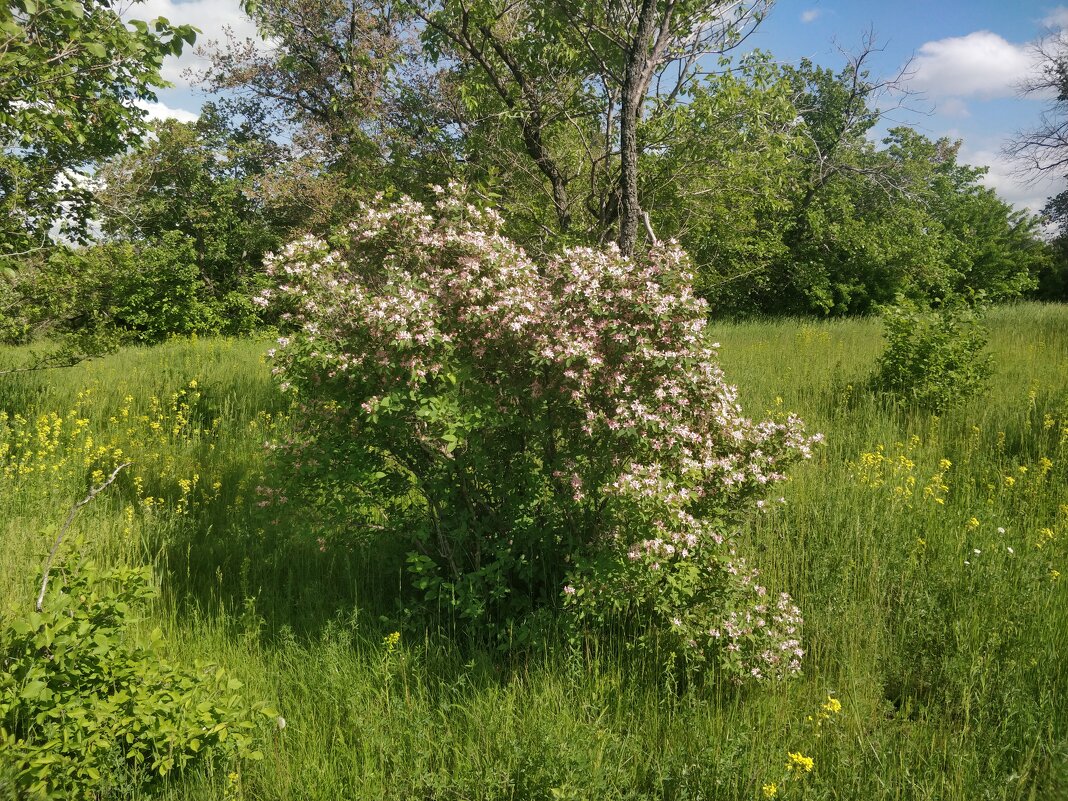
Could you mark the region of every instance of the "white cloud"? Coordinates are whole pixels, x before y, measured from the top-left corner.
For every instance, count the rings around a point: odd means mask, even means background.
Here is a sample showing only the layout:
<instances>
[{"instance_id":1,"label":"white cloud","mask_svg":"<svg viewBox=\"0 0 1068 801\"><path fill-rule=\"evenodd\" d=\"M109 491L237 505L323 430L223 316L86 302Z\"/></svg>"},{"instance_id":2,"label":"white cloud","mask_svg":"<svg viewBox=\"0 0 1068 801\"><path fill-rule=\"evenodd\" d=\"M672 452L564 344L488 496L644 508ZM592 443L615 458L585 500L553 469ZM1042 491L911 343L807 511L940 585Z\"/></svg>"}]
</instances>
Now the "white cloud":
<instances>
[{"instance_id":1,"label":"white cloud","mask_svg":"<svg viewBox=\"0 0 1068 801\"><path fill-rule=\"evenodd\" d=\"M189 86L191 81L182 74L189 68L196 70L205 66L205 60L195 54L195 50L211 41L225 42L227 27L241 40L249 38L259 42L259 37L254 24L241 10L237 0L192 0L188 2L178 2L174 0L145 0L134 5L123 15L124 19L142 19L148 21L162 16L174 24L191 24L201 30L193 48L186 47L180 58L168 57L164 62L161 72L163 77L177 86Z\"/></svg>"},{"instance_id":2,"label":"white cloud","mask_svg":"<svg viewBox=\"0 0 1068 801\"><path fill-rule=\"evenodd\" d=\"M1018 165L1002 153L992 149L982 148L974 149L962 144L959 161L977 166L987 166L989 170L982 180L983 184L995 190L1002 199L1021 209L1026 209L1034 213L1040 212L1048 198L1064 190L1067 184L1063 178L1049 176L1036 179L1020 174Z\"/></svg>"},{"instance_id":3,"label":"white cloud","mask_svg":"<svg viewBox=\"0 0 1068 801\"><path fill-rule=\"evenodd\" d=\"M1068 7L1062 6L1057 6L1051 10L1042 20L1042 25L1048 28L1056 30L1068 28Z\"/></svg>"},{"instance_id":4,"label":"white cloud","mask_svg":"<svg viewBox=\"0 0 1068 801\"><path fill-rule=\"evenodd\" d=\"M184 109L176 108L172 108L161 102L150 102L137 100L134 104L147 111L147 119L152 120L174 119L183 123L194 122L199 118L199 114Z\"/></svg>"},{"instance_id":5,"label":"white cloud","mask_svg":"<svg viewBox=\"0 0 1068 801\"><path fill-rule=\"evenodd\" d=\"M968 106L962 99L955 97L949 97L938 104L935 110L940 114L949 117L963 118L971 116Z\"/></svg>"},{"instance_id":6,"label":"white cloud","mask_svg":"<svg viewBox=\"0 0 1068 801\"><path fill-rule=\"evenodd\" d=\"M800 17L801 21L806 24L812 23L822 15L822 10L814 8L803 11Z\"/></svg>"},{"instance_id":7,"label":"white cloud","mask_svg":"<svg viewBox=\"0 0 1068 801\"><path fill-rule=\"evenodd\" d=\"M928 42L922 45L912 64L913 76L910 83L911 87L926 92L935 97L975 97L986 99L1017 96L1020 82L1035 70L1035 58L1028 46L1015 44L990 31L977 31L962 37L954 37Z\"/></svg>"}]
</instances>

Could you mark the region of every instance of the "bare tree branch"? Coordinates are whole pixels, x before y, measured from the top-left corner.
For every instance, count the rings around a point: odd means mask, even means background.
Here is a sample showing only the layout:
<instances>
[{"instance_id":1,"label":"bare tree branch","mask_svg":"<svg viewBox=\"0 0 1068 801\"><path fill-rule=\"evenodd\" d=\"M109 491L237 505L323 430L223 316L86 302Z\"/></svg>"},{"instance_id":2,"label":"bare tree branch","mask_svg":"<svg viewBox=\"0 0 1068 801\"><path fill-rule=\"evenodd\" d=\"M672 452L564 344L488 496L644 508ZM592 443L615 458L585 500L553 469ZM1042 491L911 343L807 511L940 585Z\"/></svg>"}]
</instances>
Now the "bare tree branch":
<instances>
[{"instance_id":1,"label":"bare tree branch","mask_svg":"<svg viewBox=\"0 0 1068 801\"><path fill-rule=\"evenodd\" d=\"M41 587L37 597L35 608L38 613L42 611L50 575L50 570L55 556L77 512L92 501L96 496L112 484L122 470L131 465L131 462L124 462L116 467L109 477L102 484L91 488L87 496L72 507L49 553L44 566Z\"/></svg>"}]
</instances>

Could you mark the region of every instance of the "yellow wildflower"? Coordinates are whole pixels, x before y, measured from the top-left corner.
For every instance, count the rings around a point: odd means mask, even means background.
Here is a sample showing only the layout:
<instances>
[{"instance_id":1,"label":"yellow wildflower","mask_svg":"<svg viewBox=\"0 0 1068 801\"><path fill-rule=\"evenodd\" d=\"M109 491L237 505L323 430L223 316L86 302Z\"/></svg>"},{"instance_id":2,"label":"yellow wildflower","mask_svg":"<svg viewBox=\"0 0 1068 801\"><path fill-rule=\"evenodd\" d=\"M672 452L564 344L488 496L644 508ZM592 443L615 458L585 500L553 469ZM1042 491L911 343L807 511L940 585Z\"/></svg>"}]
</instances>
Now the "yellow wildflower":
<instances>
[{"instance_id":1,"label":"yellow wildflower","mask_svg":"<svg viewBox=\"0 0 1068 801\"><path fill-rule=\"evenodd\" d=\"M813 758L805 756L799 752L788 752L788 761L785 768L798 776L809 773L813 770L814 764Z\"/></svg>"},{"instance_id":2,"label":"yellow wildflower","mask_svg":"<svg viewBox=\"0 0 1068 801\"><path fill-rule=\"evenodd\" d=\"M777 783L772 782L762 786L762 791L764 798L770 799L776 797L778 793L778 787Z\"/></svg>"}]
</instances>

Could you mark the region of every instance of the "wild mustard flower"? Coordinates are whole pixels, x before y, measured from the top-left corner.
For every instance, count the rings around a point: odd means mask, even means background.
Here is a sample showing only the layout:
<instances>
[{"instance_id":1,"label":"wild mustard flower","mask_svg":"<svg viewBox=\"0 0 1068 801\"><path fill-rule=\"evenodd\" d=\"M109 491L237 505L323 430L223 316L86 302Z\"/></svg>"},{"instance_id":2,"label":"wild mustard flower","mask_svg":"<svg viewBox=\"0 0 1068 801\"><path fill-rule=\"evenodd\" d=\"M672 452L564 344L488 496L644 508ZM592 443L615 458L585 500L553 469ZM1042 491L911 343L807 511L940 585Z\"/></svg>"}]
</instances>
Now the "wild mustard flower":
<instances>
[{"instance_id":1,"label":"wild mustard flower","mask_svg":"<svg viewBox=\"0 0 1068 801\"><path fill-rule=\"evenodd\" d=\"M812 757L805 756L800 752L788 752L788 761L785 768L792 773L795 777L799 777L809 773L814 769L814 761Z\"/></svg>"},{"instance_id":2,"label":"wild mustard flower","mask_svg":"<svg viewBox=\"0 0 1068 801\"><path fill-rule=\"evenodd\" d=\"M773 782L762 785L762 793L764 798L768 799L775 798L778 794L778 784Z\"/></svg>"}]
</instances>

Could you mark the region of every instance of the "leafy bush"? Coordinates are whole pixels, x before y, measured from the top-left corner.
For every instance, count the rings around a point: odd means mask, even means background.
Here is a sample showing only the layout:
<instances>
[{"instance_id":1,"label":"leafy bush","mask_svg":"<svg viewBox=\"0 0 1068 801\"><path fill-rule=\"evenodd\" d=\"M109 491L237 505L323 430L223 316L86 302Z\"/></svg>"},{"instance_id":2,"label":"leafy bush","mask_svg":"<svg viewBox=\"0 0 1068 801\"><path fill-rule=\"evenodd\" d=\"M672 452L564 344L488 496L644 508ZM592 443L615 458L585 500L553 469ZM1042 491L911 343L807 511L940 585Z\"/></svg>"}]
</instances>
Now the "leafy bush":
<instances>
[{"instance_id":1,"label":"leafy bush","mask_svg":"<svg viewBox=\"0 0 1068 801\"><path fill-rule=\"evenodd\" d=\"M200 271L193 239L174 231L164 234L160 242L150 246L126 242L101 244L81 249L58 249L46 259L24 265L13 278L0 278L0 342L23 343L40 336L84 340L88 338L115 343L158 343L170 337L209 333L240 334L254 330L259 325L259 309L252 303L253 287L215 293Z\"/></svg>"},{"instance_id":2,"label":"leafy bush","mask_svg":"<svg viewBox=\"0 0 1068 801\"><path fill-rule=\"evenodd\" d=\"M426 599L515 642L535 634L537 620L563 600L587 622L637 621L693 664L717 664L735 675L776 676L798 670L797 611L785 599L783 627L773 626L763 590L738 556L730 533L791 461L809 454L810 444L796 418L756 423L742 416L735 389L726 384L706 329L706 305L694 296L684 253L666 246L632 262L613 249L574 248L539 265L499 232L500 218L450 194L440 199L434 216L413 200L366 212L329 244L310 237L291 244L270 266L282 285L260 299L284 307L300 333L280 340L274 368L283 389L297 392L303 430L289 457L304 473L314 473L369 508L378 505L381 522L412 547L408 566Z\"/></svg>"},{"instance_id":3,"label":"leafy bush","mask_svg":"<svg viewBox=\"0 0 1068 801\"><path fill-rule=\"evenodd\" d=\"M160 651L161 632L141 636L132 617L154 593L148 570L118 569L101 572L89 562L66 566L62 582L53 582L43 611L7 621L0 632L0 789L20 798L98 799L133 793L197 760L255 758L253 709L274 714L260 705L251 708L237 693L242 685L217 667L201 665L192 670L167 663Z\"/></svg>"},{"instance_id":4,"label":"leafy bush","mask_svg":"<svg viewBox=\"0 0 1068 801\"><path fill-rule=\"evenodd\" d=\"M883 317L887 347L879 359L873 379L873 387L903 401L936 411L941 411L981 393L991 372L991 357L981 353L987 342L987 334L982 326L979 308L956 295L928 305L899 295L894 305L883 307Z\"/></svg>"},{"instance_id":5,"label":"leafy bush","mask_svg":"<svg viewBox=\"0 0 1068 801\"><path fill-rule=\"evenodd\" d=\"M72 327L86 324L92 315L101 324L114 330L123 341L155 343L174 335L188 335L218 330L221 318L206 298L206 293L196 261L192 240L176 231L165 235L159 245L138 248L128 243L107 244L65 254L64 258L70 261L75 287L81 296L72 321Z\"/></svg>"}]
</instances>

